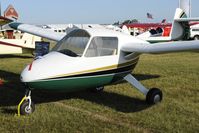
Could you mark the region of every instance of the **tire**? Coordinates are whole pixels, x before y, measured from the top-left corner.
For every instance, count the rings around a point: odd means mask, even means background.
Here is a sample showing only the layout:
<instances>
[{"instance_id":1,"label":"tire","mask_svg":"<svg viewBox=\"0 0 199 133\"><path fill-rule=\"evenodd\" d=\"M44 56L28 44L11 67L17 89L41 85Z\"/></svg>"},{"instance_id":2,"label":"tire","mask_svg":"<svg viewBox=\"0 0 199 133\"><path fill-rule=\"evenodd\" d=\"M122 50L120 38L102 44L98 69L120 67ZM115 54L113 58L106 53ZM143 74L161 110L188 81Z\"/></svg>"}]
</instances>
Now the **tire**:
<instances>
[{"instance_id":1,"label":"tire","mask_svg":"<svg viewBox=\"0 0 199 133\"><path fill-rule=\"evenodd\" d=\"M152 90L151 88L147 94L146 98L146 102L149 104L156 104L162 101L163 95L161 90L157 88L152 88Z\"/></svg>"},{"instance_id":2,"label":"tire","mask_svg":"<svg viewBox=\"0 0 199 133\"><path fill-rule=\"evenodd\" d=\"M199 40L199 35L195 35L197 36L194 36L194 40Z\"/></svg>"},{"instance_id":3,"label":"tire","mask_svg":"<svg viewBox=\"0 0 199 133\"><path fill-rule=\"evenodd\" d=\"M30 101L26 100L21 104L20 109L20 114L23 115L28 115L32 114L35 110L35 106L33 102L31 102L31 105L29 110L28 111L29 102Z\"/></svg>"},{"instance_id":4,"label":"tire","mask_svg":"<svg viewBox=\"0 0 199 133\"><path fill-rule=\"evenodd\" d=\"M102 92L104 90L104 86L100 86L102 87L97 87L93 89L90 90L95 93Z\"/></svg>"}]
</instances>

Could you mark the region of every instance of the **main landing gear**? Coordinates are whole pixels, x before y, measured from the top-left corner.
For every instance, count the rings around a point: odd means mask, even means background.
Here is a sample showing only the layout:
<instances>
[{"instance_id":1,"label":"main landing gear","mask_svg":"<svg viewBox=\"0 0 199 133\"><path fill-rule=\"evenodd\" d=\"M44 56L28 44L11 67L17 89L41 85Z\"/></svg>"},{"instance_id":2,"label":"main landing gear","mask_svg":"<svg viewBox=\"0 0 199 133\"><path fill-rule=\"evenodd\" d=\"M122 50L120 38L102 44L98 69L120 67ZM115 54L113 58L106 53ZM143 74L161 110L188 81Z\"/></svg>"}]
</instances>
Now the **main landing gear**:
<instances>
[{"instance_id":1,"label":"main landing gear","mask_svg":"<svg viewBox=\"0 0 199 133\"><path fill-rule=\"evenodd\" d=\"M28 115L34 112L35 108L35 106L31 99L31 90L27 90L24 97L21 101L18 106L18 115Z\"/></svg>"},{"instance_id":2,"label":"main landing gear","mask_svg":"<svg viewBox=\"0 0 199 133\"><path fill-rule=\"evenodd\" d=\"M146 102L149 104L154 104L158 103L162 101L162 97L163 97L162 91L156 88L153 88L149 90L144 87L141 83L130 74L129 74L125 77L123 78L127 81L141 92L146 96Z\"/></svg>"}]
</instances>

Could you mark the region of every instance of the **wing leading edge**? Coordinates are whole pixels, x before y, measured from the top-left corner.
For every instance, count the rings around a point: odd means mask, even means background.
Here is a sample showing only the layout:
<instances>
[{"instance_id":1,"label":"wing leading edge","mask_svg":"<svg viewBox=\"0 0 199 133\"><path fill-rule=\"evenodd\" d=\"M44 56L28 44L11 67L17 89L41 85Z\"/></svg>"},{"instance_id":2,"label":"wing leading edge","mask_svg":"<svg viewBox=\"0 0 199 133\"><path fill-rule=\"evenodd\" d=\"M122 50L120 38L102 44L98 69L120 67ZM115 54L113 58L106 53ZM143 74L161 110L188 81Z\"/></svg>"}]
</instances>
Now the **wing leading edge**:
<instances>
[{"instance_id":1,"label":"wing leading edge","mask_svg":"<svg viewBox=\"0 0 199 133\"><path fill-rule=\"evenodd\" d=\"M58 33L56 33L52 31L38 27L34 25L20 23L14 22L15 23L10 23L9 26L14 29L24 32L25 32L38 36L46 38L54 41L58 41L62 39L66 34Z\"/></svg>"},{"instance_id":2,"label":"wing leading edge","mask_svg":"<svg viewBox=\"0 0 199 133\"><path fill-rule=\"evenodd\" d=\"M190 51L194 51L199 50L199 41L174 41L172 42L156 43L155 44L145 43L126 44L121 47L121 50L125 52L129 52L144 53L155 54L168 53L175 52Z\"/></svg>"}]
</instances>

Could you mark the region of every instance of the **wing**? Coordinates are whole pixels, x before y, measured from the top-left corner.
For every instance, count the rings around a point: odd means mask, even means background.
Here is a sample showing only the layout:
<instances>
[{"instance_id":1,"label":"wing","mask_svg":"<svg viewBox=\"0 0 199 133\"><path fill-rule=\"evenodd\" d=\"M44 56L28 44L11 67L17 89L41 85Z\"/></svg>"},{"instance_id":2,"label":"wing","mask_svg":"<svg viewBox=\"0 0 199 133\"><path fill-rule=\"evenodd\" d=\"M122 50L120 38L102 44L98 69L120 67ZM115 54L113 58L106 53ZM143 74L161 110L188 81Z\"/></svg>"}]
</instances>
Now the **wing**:
<instances>
[{"instance_id":1,"label":"wing","mask_svg":"<svg viewBox=\"0 0 199 133\"><path fill-rule=\"evenodd\" d=\"M127 52L145 53L155 54L168 53L175 52L188 51L192 51L199 50L199 41L175 41L171 42L157 43L152 44L145 42L147 43L127 44L123 45L121 48L122 51Z\"/></svg>"},{"instance_id":2,"label":"wing","mask_svg":"<svg viewBox=\"0 0 199 133\"><path fill-rule=\"evenodd\" d=\"M66 34L61 33L57 33L47 29L44 29L40 27L33 25L20 23L14 22L15 23L11 23L8 25L12 28L20 31L29 33L35 35L45 38L55 41L58 41L62 39Z\"/></svg>"}]
</instances>

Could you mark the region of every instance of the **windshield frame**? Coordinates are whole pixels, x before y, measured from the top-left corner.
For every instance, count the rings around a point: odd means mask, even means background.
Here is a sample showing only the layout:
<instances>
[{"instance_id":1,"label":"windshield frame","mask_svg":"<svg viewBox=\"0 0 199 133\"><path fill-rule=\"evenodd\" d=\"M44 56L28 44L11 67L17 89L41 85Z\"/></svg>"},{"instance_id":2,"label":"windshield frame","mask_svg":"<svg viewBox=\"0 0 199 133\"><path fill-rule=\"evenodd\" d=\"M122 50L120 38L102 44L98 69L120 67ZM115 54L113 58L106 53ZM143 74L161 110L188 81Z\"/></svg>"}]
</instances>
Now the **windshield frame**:
<instances>
[{"instance_id":1,"label":"windshield frame","mask_svg":"<svg viewBox=\"0 0 199 133\"><path fill-rule=\"evenodd\" d=\"M55 51L69 56L76 57L83 57L84 54L86 49L87 49L87 45L89 44L91 38L92 38L90 34L85 30L81 29L76 29L70 32L58 42L57 43L52 49L51 51ZM70 47L77 47L77 48L79 47L80 52L75 51L69 48ZM76 40L73 40L70 42L69 38L70 39L74 37L76 37ZM76 45L69 44L71 43L72 42ZM66 47L65 49L62 47ZM80 39L82 40L77 40ZM69 39L69 42L66 41L68 41ZM81 38L78 38L79 37ZM78 43L80 44L77 44Z\"/></svg>"}]
</instances>

